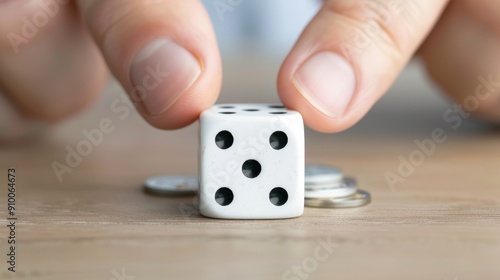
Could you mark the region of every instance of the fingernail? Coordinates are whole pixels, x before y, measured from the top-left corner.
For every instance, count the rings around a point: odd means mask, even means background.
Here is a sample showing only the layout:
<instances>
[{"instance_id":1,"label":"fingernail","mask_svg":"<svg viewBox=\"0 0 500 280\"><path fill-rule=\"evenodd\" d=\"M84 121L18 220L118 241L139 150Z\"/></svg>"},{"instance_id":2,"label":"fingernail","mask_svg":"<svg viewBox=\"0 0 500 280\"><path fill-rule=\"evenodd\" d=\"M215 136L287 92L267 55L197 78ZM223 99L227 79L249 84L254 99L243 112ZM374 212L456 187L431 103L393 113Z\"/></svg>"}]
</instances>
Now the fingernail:
<instances>
[{"instance_id":1,"label":"fingernail","mask_svg":"<svg viewBox=\"0 0 500 280\"><path fill-rule=\"evenodd\" d=\"M146 112L153 116L162 114L170 108L196 81L201 73L201 68L196 58L184 48L172 41L167 39L159 39L152 42L137 53L131 64L130 75L130 81L133 87L132 91L130 94L133 100L142 104Z\"/></svg>"},{"instance_id":2,"label":"fingernail","mask_svg":"<svg viewBox=\"0 0 500 280\"><path fill-rule=\"evenodd\" d=\"M356 78L353 70L351 66L344 58L337 54L332 52L320 52L309 58L297 71L294 76L292 81L294 85L306 100L318 110L329 117L334 118L339 118L343 116L353 97L356 85Z\"/></svg>"}]
</instances>

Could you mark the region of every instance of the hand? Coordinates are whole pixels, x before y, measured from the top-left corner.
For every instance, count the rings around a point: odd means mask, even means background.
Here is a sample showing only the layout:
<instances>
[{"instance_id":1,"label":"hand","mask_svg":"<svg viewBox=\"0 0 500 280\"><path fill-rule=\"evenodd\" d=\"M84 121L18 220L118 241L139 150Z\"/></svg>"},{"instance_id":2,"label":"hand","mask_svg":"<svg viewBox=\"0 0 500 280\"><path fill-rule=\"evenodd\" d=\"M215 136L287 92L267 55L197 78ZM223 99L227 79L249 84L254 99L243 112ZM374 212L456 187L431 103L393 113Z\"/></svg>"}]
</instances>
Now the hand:
<instances>
[{"instance_id":1,"label":"hand","mask_svg":"<svg viewBox=\"0 0 500 280\"><path fill-rule=\"evenodd\" d=\"M0 91L6 94L10 103L26 116L47 121L57 121L77 112L92 102L107 80L108 68L130 96L144 118L154 126L166 129L182 127L196 120L200 112L214 103L220 90L222 69L216 40L208 17L201 2L194 0L162 0L152 1L136 0L132 1L116 0L21 0L12 1L0 0L0 74Z\"/></svg>"},{"instance_id":2,"label":"hand","mask_svg":"<svg viewBox=\"0 0 500 280\"><path fill-rule=\"evenodd\" d=\"M59 120L77 111L91 102L105 82L107 66L136 104L141 115L155 127L166 129L180 128L196 120L200 112L214 103L219 93L221 81L221 64L215 37L208 17L199 0L167 0L145 1L101 0L60 0L0 1L1 32L0 55L1 88L16 107L27 115L46 120ZM458 103L463 103L466 97L476 92L479 75L495 74L500 61L500 41L497 36L500 31L500 6L489 0L325 0L322 9L308 26L283 64L278 77L279 95L285 105L301 112L307 125L319 131L334 132L343 130L358 122L391 85L399 73L418 48L430 74ZM36 19L41 9L37 2L58 3L58 12L30 38L14 43L9 35L15 30L19 35L19 18ZM500 118L500 96L496 91L482 100L473 113L499 122Z\"/></svg>"},{"instance_id":3,"label":"hand","mask_svg":"<svg viewBox=\"0 0 500 280\"><path fill-rule=\"evenodd\" d=\"M358 122L387 90L419 47L421 56L431 77L459 104L466 103L464 107L472 109L474 114L500 122L500 101L498 71L500 63L500 6L496 1L482 0L397 0L325 0L322 9L308 26L285 61L279 74L278 83L280 96L286 105L300 111L309 126L322 132L334 132L343 130ZM478 106L467 105L467 96L476 94L479 85L478 76L489 77L492 73L497 79L478 89L485 98L478 98ZM492 93L492 83L496 83L497 88Z\"/></svg>"}]
</instances>

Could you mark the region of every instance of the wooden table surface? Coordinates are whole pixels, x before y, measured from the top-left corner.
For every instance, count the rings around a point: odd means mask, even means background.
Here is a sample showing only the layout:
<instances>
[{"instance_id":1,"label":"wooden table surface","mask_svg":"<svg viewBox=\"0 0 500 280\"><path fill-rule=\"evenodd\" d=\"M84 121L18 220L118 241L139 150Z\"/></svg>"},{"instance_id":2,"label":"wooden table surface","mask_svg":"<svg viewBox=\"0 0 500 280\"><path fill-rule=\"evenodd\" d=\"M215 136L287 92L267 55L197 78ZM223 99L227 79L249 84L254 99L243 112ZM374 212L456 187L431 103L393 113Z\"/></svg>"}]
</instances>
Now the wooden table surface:
<instances>
[{"instance_id":1,"label":"wooden table surface","mask_svg":"<svg viewBox=\"0 0 500 280\"><path fill-rule=\"evenodd\" d=\"M458 129L453 129L441 116L450 106L425 79L414 62L386 96L362 122L346 132L330 135L306 131L306 162L336 165L357 178L361 187L371 192L373 200L368 206L350 209L306 209L303 216L295 219L242 221L209 219L192 212L180 211L194 207L194 198L155 197L142 192L142 181L149 176L165 174L197 174L197 125L169 133L151 128L134 111L124 120L110 110L110 104L123 93L112 81L96 106L76 118L54 127L37 139L15 143L2 143L0 150L1 181L5 186L0 188L0 260L0 279L100 279L104 280L187 279L423 279L429 280L500 279L500 130L467 118ZM225 60L225 79L221 102L276 102L274 79L278 63L254 59L244 60ZM64 163L67 145L74 148L83 139L82 130L96 129L103 118L110 118L115 128L72 172L63 175L63 181L59 182L50 165L55 161ZM416 148L415 140L429 138L435 128L442 128L448 137L404 181L391 188L384 176L385 172L396 172L402 156L407 159ZM6 175L8 165L17 167L17 273L7 272Z\"/></svg>"}]
</instances>

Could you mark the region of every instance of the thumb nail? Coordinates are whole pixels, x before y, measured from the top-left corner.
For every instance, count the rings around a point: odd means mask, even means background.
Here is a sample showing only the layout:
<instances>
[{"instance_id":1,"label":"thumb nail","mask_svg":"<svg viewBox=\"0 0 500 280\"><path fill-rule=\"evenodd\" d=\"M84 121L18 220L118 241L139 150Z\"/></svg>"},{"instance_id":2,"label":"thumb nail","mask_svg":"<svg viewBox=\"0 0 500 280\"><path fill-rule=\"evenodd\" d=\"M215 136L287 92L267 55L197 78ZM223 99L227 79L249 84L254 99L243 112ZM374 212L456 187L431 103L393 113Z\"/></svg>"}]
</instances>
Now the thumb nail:
<instances>
[{"instance_id":1,"label":"thumb nail","mask_svg":"<svg viewBox=\"0 0 500 280\"><path fill-rule=\"evenodd\" d=\"M166 39L160 39L152 42L138 52L132 62L130 72L130 80L133 88L130 94L134 101L142 103L143 107L147 113L153 116L162 114L170 108L196 81L201 73L201 68L196 58L188 51L173 41Z\"/></svg>"},{"instance_id":2,"label":"thumb nail","mask_svg":"<svg viewBox=\"0 0 500 280\"><path fill-rule=\"evenodd\" d=\"M327 116L333 118L338 118L342 117L352 100L356 85L356 79L355 74L350 64L342 57L336 53L324 51L316 54L309 58L298 70L295 74L292 81L295 87L308 102L318 110Z\"/></svg>"}]
</instances>

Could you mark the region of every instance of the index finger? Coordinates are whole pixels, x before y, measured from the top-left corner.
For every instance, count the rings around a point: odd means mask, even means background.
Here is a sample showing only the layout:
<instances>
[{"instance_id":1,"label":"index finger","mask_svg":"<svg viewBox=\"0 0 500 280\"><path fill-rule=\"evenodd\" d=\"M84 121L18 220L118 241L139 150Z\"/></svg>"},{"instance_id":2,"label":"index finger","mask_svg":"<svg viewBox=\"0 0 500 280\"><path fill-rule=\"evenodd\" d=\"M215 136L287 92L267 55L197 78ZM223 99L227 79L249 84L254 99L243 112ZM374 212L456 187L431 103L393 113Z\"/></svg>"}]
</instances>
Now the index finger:
<instances>
[{"instance_id":1,"label":"index finger","mask_svg":"<svg viewBox=\"0 0 500 280\"><path fill-rule=\"evenodd\" d=\"M448 0L425 1L415 0L325 0L322 8L303 33L282 66L278 80L279 95L287 106L301 112L307 125L322 132L336 132L346 129L359 121L386 91L433 27Z\"/></svg>"},{"instance_id":2,"label":"index finger","mask_svg":"<svg viewBox=\"0 0 500 280\"><path fill-rule=\"evenodd\" d=\"M149 123L158 128L169 129L182 127L196 120L200 112L214 103L219 93L221 81L221 63L215 38L209 18L201 3L197 0L124 1L120 0L76 0L85 22L98 45L110 69L136 104L141 114Z\"/></svg>"}]
</instances>

